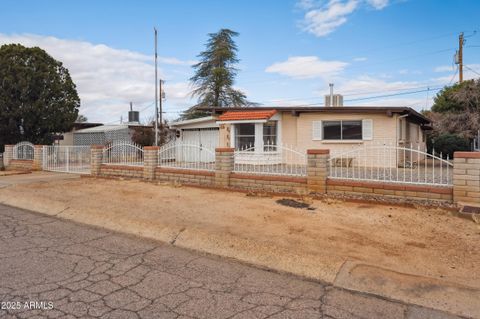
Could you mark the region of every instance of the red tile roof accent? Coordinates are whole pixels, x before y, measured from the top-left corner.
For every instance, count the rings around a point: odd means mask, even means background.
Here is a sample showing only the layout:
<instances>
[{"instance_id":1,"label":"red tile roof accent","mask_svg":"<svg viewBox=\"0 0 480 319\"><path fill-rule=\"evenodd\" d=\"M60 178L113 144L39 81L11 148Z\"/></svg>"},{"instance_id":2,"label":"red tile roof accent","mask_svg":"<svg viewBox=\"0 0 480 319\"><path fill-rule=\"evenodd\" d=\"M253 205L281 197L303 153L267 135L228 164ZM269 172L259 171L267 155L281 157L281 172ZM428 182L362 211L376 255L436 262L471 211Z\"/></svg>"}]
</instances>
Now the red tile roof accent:
<instances>
[{"instance_id":1,"label":"red tile roof accent","mask_svg":"<svg viewBox=\"0 0 480 319\"><path fill-rule=\"evenodd\" d=\"M278 112L274 109L270 109L272 110L250 111L228 111L223 114L219 116L218 120L223 121L247 120L267 120L277 113Z\"/></svg>"}]
</instances>

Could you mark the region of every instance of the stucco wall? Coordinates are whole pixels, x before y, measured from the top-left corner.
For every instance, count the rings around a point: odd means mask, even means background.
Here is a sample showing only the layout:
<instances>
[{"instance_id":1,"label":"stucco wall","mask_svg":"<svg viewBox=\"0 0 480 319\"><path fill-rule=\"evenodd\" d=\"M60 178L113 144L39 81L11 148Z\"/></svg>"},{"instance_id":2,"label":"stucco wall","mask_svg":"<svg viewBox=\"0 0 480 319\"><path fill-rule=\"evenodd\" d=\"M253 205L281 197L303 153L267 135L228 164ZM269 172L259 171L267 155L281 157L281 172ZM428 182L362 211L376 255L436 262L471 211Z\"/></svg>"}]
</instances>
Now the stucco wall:
<instances>
[{"instance_id":1,"label":"stucco wall","mask_svg":"<svg viewBox=\"0 0 480 319\"><path fill-rule=\"evenodd\" d=\"M300 113L298 117L293 116L289 113L285 112L282 114L283 128L282 144L292 145L298 149L302 150L311 149L330 149L332 154L350 149L354 146L362 145L370 145L384 141L386 142L395 143L396 137L396 126L395 117L389 117L383 114L339 114L317 113ZM373 139L368 141L339 141L317 140L312 139L312 121L355 120L363 120L368 119L373 120Z\"/></svg>"}]
</instances>

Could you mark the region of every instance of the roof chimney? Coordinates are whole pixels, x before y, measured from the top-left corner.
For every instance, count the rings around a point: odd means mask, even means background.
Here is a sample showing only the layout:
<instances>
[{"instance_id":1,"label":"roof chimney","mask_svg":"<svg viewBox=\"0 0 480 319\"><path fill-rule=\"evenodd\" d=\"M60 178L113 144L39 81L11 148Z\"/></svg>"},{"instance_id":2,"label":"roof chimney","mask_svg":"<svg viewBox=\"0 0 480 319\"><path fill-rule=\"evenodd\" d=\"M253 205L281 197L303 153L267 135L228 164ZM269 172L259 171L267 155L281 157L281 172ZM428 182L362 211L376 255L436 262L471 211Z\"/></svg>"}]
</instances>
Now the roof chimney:
<instances>
[{"instance_id":1,"label":"roof chimney","mask_svg":"<svg viewBox=\"0 0 480 319\"><path fill-rule=\"evenodd\" d=\"M130 102L130 110L128 113L128 123L131 124L139 124L139 111L133 111L133 104L134 103Z\"/></svg>"},{"instance_id":2,"label":"roof chimney","mask_svg":"<svg viewBox=\"0 0 480 319\"><path fill-rule=\"evenodd\" d=\"M324 105L327 107L339 107L343 106L343 96L339 94L333 94L333 88L334 84L332 83L329 84L330 89L330 93L329 95L325 95L325 101Z\"/></svg>"}]
</instances>

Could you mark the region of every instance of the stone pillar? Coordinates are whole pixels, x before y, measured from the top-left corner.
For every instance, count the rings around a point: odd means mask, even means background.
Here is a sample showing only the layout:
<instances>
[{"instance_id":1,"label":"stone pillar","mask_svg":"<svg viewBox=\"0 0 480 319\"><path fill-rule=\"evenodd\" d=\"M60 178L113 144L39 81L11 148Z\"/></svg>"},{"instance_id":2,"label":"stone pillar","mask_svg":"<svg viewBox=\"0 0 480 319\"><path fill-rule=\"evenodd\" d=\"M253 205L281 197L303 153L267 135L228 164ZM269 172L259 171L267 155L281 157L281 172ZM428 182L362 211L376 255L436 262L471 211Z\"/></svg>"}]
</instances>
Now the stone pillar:
<instances>
[{"instance_id":1,"label":"stone pillar","mask_svg":"<svg viewBox=\"0 0 480 319\"><path fill-rule=\"evenodd\" d=\"M158 157L159 147L157 146L145 146L144 149L144 159L143 178L147 180L153 180L155 177L155 170L158 164Z\"/></svg>"},{"instance_id":2,"label":"stone pillar","mask_svg":"<svg viewBox=\"0 0 480 319\"><path fill-rule=\"evenodd\" d=\"M220 187L229 187L229 182L230 174L233 170L234 164L234 148L216 148L215 151L216 156L215 157L215 186Z\"/></svg>"},{"instance_id":3,"label":"stone pillar","mask_svg":"<svg viewBox=\"0 0 480 319\"><path fill-rule=\"evenodd\" d=\"M8 167L10 163L13 158L13 151L14 145L5 145L4 158L4 163L5 167Z\"/></svg>"},{"instance_id":4,"label":"stone pillar","mask_svg":"<svg viewBox=\"0 0 480 319\"><path fill-rule=\"evenodd\" d=\"M307 151L307 185L309 192L322 193L327 193L327 180L329 173L329 168L328 161L330 157L328 149L311 149Z\"/></svg>"},{"instance_id":5,"label":"stone pillar","mask_svg":"<svg viewBox=\"0 0 480 319\"><path fill-rule=\"evenodd\" d=\"M100 167L102 163L102 159L104 146L102 145L92 145L91 148L91 158L90 162L91 170L91 175L94 176L99 176L100 174Z\"/></svg>"},{"instance_id":6,"label":"stone pillar","mask_svg":"<svg viewBox=\"0 0 480 319\"><path fill-rule=\"evenodd\" d=\"M455 152L454 155L453 180L453 195L454 203L460 205L464 205L480 207L480 152Z\"/></svg>"},{"instance_id":7,"label":"stone pillar","mask_svg":"<svg viewBox=\"0 0 480 319\"><path fill-rule=\"evenodd\" d=\"M33 161L32 170L42 170L43 168L43 149L44 145L34 145L34 157Z\"/></svg>"}]
</instances>

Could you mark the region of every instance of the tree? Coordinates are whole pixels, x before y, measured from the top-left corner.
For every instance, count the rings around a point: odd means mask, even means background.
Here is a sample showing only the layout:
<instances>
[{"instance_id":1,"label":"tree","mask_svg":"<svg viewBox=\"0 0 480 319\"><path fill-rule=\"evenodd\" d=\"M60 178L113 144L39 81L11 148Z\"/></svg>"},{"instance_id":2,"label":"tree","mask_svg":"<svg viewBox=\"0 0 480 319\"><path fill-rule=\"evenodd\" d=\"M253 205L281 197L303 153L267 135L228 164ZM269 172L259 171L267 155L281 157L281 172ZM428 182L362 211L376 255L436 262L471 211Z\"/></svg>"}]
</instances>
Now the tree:
<instances>
[{"instance_id":1,"label":"tree","mask_svg":"<svg viewBox=\"0 0 480 319\"><path fill-rule=\"evenodd\" d=\"M60 62L55 60L43 50L37 47L27 48L19 44L9 44L0 47L0 145L11 144L24 140L39 144L52 142L52 134L69 130L77 117L80 101L74 84L67 69Z\"/></svg>"},{"instance_id":2,"label":"tree","mask_svg":"<svg viewBox=\"0 0 480 319\"><path fill-rule=\"evenodd\" d=\"M475 80L471 80L445 88L438 93L434 100L434 104L431 111L426 115L433 120L433 131L429 136L434 139L446 134L452 134L465 139L472 139L480 129L480 79Z\"/></svg>"},{"instance_id":3,"label":"tree","mask_svg":"<svg viewBox=\"0 0 480 319\"><path fill-rule=\"evenodd\" d=\"M84 123L88 122L88 118L85 116L81 114L80 114L76 117L78 118L74 121L77 123Z\"/></svg>"},{"instance_id":4,"label":"tree","mask_svg":"<svg viewBox=\"0 0 480 319\"><path fill-rule=\"evenodd\" d=\"M194 65L195 75L190 79L191 83L195 88L191 93L193 97L198 97L198 104L184 112L182 116L183 119L193 118L205 115L205 112L198 110L199 107L206 106L222 107L235 106L235 107L251 105L244 93L233 88L234 80L238 70L234 67L239 61L237 57L238 48L232 38L240 35L236 32L228 29L222 29L216 33L209 34L209 39L206 45L206 50L199 54L200 62Z\"/></svg>"}]
</instances>

